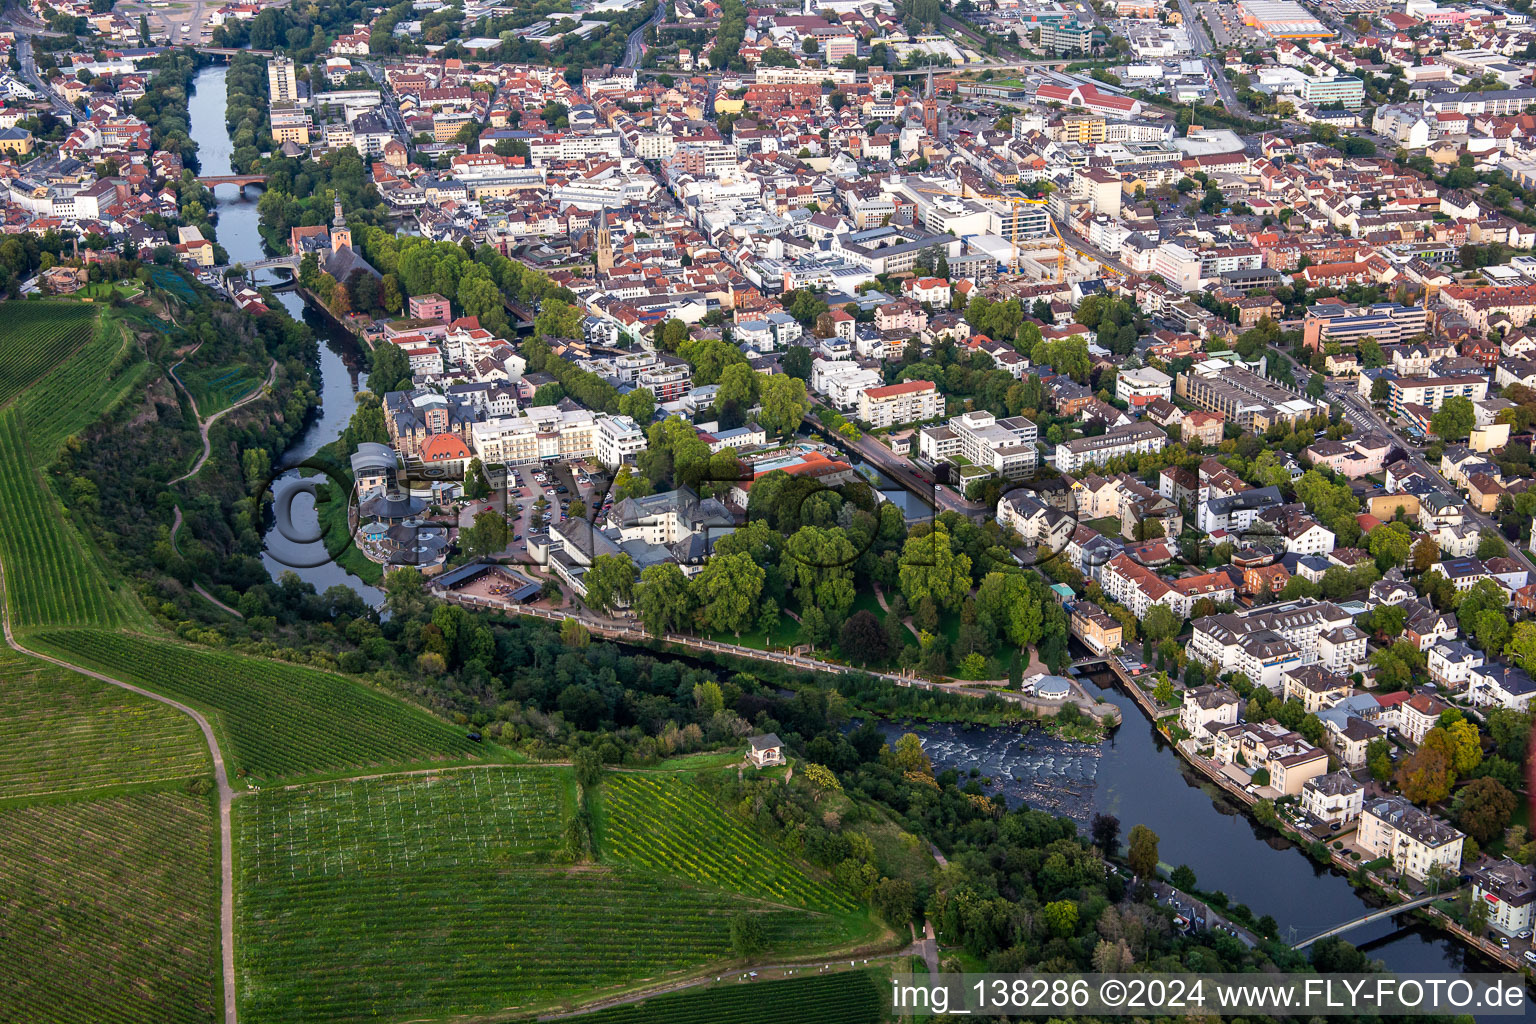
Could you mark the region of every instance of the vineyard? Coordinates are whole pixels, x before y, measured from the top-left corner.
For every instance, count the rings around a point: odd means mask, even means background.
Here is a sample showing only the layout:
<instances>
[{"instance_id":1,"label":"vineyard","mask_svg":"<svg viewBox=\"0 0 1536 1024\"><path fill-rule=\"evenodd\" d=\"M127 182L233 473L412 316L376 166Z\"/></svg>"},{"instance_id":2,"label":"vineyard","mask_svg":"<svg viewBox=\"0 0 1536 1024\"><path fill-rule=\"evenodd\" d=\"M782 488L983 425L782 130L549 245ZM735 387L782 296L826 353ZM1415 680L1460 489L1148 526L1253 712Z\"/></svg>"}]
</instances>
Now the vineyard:
<instances>
[{"instance_id":1,"label":"vineyard","mask_svg":"<svg viewBox=\"0 0 1536 1024\"><path fill-rule=\"evenodd\" d=\"M209 773L210 765L202 735L191 719L169 707L77 674L7 652L0 653L0 694L7 712L0 720L0 799L32 797L135 783L162 782Z\"/></svg>"},{"instance_id":2,"label":"vineyard","mask_svg":"<svg viewBox=\"0 0 1536 1024\"><path fill-rule=\"evenodd\" d=\"M178 792L138 793L100 801L0 810L0 929L6 950L0 958L0 1020L45 1024L91 1024L152 1020L158 1024L212 1024L221 1002L217 922L217 837L210 803Z\"/></svg>"},{"instance_id":3,"label":"vineyard","mask_svg":"<svg viewBox=\"0 0 1536 1024\"><path fill-rule=\"evenodd\" d=\"M440 760L472 760L486 753L462 731L422 710L342 676L309 668L134 635L94 630L41 632L28 639L36 648L210 710L232 773L242 770L262 780L381 765Z\"/></svg>"},{"instance_id":4,"label":"vineyard","mask_svg":"<svg viewBox=\"0 0 1536 1024\"><path fill-rule=\"evenodd\" d=\"M769 1007L773 1024L875 1024L885 1019L883 994L872 971L848 972L755 983L743 983L693 992L662 996L581 1016L578 1024L761 1024Z\"/></svg>"},{"instance_id":5,"label":"vineyard","mask_svg":"<svg viewBox=\"0 0 1536 1024\"><path fill-rule=\"evenodd\" d=\"M97 311L91 306L77 302L26 301L4 303L5 333L0 353L0 405L7 404L56 365L86 344L92 337Z\"/></svg>"},{"instance_id":6,"label":"vineyard","mask_svg":"<svg viewBox=\"0 0 1536 1024\"><path fill-rule=\"evenodd\" d=\"M45 485L25 441L14 405L0 411L0 503L6 510L0 518L0 558L6 570L6 588L13 626L23 628L47 625L84 625L117 626L141 620L144 615L135 595L122 582L110 583L103 569L76 530L63 519L63 511Z\"/></svg>"},{"instance_id":7,"label":"vineyard","mask_svg":"<svg viewBox=\"0 0 1536 1024\"><path fill-rule=\"evenodd\" d=\"M86 429L127 396L155 367L138 352L118 313L105 314L88 345L25 392L16 402L30 451L41 467L51 463L67 438Z\"/></svg>"},{"instance_id":8,"label":"vineyard","mask_svg":"<svg viewBox=\"0 0 1536 1024\"><path fill-rule=\"evenodd\" d=\"M558 846L566 815L568 771L554 768L484 768L330 783L263 792L258 800L240 802L242 872L255 885L314 876L397 870L454 867L463 862L550 853Z\"/></svg>"},{"instance_id":9,"label":"vineyard","mask_svg":"<svg viewBox=\"0 0 1536 1024\"><path fill-rule=\"evenodd\" d=\"M846 913L854 909L853 902L833 888L815 880L741 824L728 817L688 778L668 775L613 773L604 780L602 850L606 859L638 869L682 876L697 884L739 892L756 898L814 909Z\"/></svg>"},{"instance_id":10,"label":"vineyard","mask_svg":"<svg viewBox=\"0 0 1536 1024\"><path fill-rule=\"evenodd\" d=\"M485 767L261 791L236 803L238 838L237 948L242 1019L245 1023L373 1020L387 1006L389 1019L404 1020L547 1006L605 989L696 969L734 958L729 921L742 910L761 916L769 955L844 947L863 936L847 917L780 909L665 877L596 866L551 864L572 805L568 770L550 767Z\"/></svg>"}]
</instances>

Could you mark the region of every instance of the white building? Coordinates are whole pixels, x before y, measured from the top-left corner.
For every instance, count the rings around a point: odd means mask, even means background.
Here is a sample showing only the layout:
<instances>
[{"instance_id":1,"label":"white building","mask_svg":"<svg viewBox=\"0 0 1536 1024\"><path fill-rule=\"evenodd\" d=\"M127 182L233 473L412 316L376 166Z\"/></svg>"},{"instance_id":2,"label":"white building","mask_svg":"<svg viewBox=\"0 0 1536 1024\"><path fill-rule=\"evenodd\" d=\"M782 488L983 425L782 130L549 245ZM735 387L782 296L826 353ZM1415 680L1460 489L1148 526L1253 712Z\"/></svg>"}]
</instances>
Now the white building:
<instances>
[{"instance_id":1,"label":"white building","mask_svg":"<svg viewBox=\"0 0 1536 1024\"><path fill-rule=\"evenodd\" d=\"M1058 444L1056 448L1056 469L1063 473L1075 473L1090 465L1101 465L1112 457L1160 451L1166 445L1167 435L1160 429L1148 423L1138 423L1116 428L1098 436L1080 438Z\"/></svg>"},{"instance_id":2,"label":"white building","mask_svg":"<svg viewBox=\"0 0 1536 1024\"><path fill-rule=\"evenodd\" d=\"M597 420L597 430L595 440L595 457L607 468L614 469L624 464L633 462L636 456L646 448L647 442L645 433L631 417L619 415L602 415Z\"/></svg>"},{"instance_id":3,"label":"white building","mask_svg":"<svg viewBox=\"0 0 1536 1024\"><path fill-rule=\"evenodd\" d=\"M919 433L919 453L933 462L949 460L958 456L997 475L1016 478L1032 475L1037 465L1038 455L1036 444L1039 429L1034 422L1024 417L1010 417L999 420L989 412L976 410L952 418L947 425L925 428Z\"/></svg>"},{"instance_id":4,"label":"white building","mask_svg":"<svg viewBox=\"0 0 1536 1024\"><path fill-rule=\"evenodd\" d=\"M1464 834L1437 817L1417 808L1401 797L1390 796L1370 800L1363 809L1356 843L1373 856L1389 858L1395 871L1422 882L1438 867L1447 877L1455 877L1460 866Z\"/></svg>"},{"instance_id":5,"label":"white building","mask_svg":"<svg viewBox=\"0 0 1536 1024\"><path fill-rule=\"evenodd\" d=\"M1364 804L1364 786L1346 772L1341 771L1324 775L1308 780L1303 787L1301 797L1302 811L1328 824L1342 824L1360 817Z\"/></svg>"},{"instance_id":6,"label":"white building","mask_svg":"<svg viewBox=\"0 0 1536 1024\"><path fill-rule=\"evenodd\" d=\"M1536 878L1530 865L1522 865L1508 859L1500 859L1472 871L1473 899L1483 901L1490 926L1509 936L1514 936L1533 927L1533 912L1536 908Z\"/></svg>"},{"instance_id":7,"label":"white building","mask_svg":"<svg viewBox=\"0 0 1536 1024\"><path fill-rule=\"evenodd\" d=\"M884 382L880 371L865 368L850 360L832 361L817 359L812 362L811 389L824 396L837 409L846 411L855 409L858 405L861 393L870 388L880 387Z\"/></svg>"},{"instance_id":8,"label":"white building","mask_svg":"<svg viewBox=\"0 0 1536 1024\"><path fill-rule=\"evenodd\" d=\"M891 385L866 389L858 395L858 418L876 428L935 419L943 413L944 402L934 382L925 380L913 380Z\"/></svg>"}]
</instances>

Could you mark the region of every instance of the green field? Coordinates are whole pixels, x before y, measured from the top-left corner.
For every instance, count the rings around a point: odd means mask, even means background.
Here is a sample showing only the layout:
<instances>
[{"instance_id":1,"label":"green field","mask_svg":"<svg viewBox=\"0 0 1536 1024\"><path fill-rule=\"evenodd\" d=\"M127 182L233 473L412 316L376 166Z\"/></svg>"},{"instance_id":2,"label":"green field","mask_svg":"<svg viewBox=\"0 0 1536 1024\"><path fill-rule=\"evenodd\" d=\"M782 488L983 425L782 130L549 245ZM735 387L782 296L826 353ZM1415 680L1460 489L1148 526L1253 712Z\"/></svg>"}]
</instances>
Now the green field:
<instances>
[{"instance_id":1,"label":"green field","mask_svg":"<svg viewBox=\"0 0 1536 1024\"><path fill-rule=\"evenodd\" d=\"M31 301L4 302L4 360L0 362L0 405L6 404L71 354L79 350L92 338L97 311L89 305L77 302Z\"/></svg>"},{"instance_id":2,"label":"green field","mask_svg":"<svg viewBox=\"0 0 1536 1024\"><path fill-rule=\"evenodd\" d=\"M868 971L847 972L714 987L703 991L666 995L573 1018L571 1024L761 1024L767 1016L775 1024L874 1024L885 1019L883 995L877 975Z\"/></svg>"},{"instance_id":3,"label":"green field","mask_svg":"<svg viewBox=\"0 0 1536 1024\"><path fill-rule=\"evenodd\" d=\"M432 775L321 783L289 790L266 789L235 804L239 852L237 914L241 1009L243 1022L411 1020L542 1006L674 973L700 969L733 958L729 921L737 911L760 915L770 954L842 947L865 935L859 920L792 910L690 885L675 874L548 862L561 837L571 802L569 769L530 766L449 771ZM715 833L701 825L698 842Z\"/></svg>"},{"instance_id":4,"label":"green field","mask_svg":"<svg viewBox=\"0 0 1536 1024\"><path fill-rule=\"evenodd\" d=\"M679 875L698 885L724 889L763 900L846 914L854 909L850 899L827 884L816 881L740 823L728 817L689 779L683 776L611 772L603 783L603 821L600 844L605 859L639 870Z\"/></svg>"},{"instance_id":5,"label":"green field","mask_svg":"<svg viewBox=\"0 0 1536 1024\"><path fill-rule=\"evenodd\" d=\"M464 731L398 699L340 675L232 653L216 651L135 635L93 630L43 631L28 639L36 648L208 710L233 775L241 769L263 781L384 765L441 760L468 761L487 754Z\"/></svg>"},{"instance_id":6,"label":"green field","mask_svg":"<svg viewBox=\"0 0 1536 1024\"><path fill-rule=\"evenodd\" d=\"M133 784L158 783L210 773L210 762L201 732L190 718L168 706L68 671L0 649L0 695L6 710L0 721L0 799L11 800Z\"/></svg>"},{"instance_id":7,"label":"green field","mask_svg":"<svg viewBox=\"0 0 1536 1024\"><path fill-rule=\"evenodd\" d=\"M131 794L94 802L0 809L0 934L4 934L4 954L0 956L0 1021L79 1024L138 1021L171 1024L216 1021L220 1015L221 991L217 923L217 836L210 802L175 791Z\"/></svg>"}]
</instances>

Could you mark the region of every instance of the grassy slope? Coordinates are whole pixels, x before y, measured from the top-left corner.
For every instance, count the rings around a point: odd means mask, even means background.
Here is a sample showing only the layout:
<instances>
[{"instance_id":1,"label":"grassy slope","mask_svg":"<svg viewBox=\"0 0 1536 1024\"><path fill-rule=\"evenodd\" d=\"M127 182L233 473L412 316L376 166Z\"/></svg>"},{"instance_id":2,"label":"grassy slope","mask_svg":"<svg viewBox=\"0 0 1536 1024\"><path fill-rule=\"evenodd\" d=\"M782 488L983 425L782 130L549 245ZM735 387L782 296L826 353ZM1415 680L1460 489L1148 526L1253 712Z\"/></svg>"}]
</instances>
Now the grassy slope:
<instances>
[{"instance_id":1,"label":"grassy slope","mask_svg":"<svg viewBox=\"0 0 1536 1024\"><path fill-rule=\"evenodd\" d=\"M202 735L190 718L166 706L86 677L0 648L0 693L6 710L0 718L0 800L12 802L128 785L160 784L209 773L210 761Z\"/></svg>"},{"instance_id":2,"label":"grassy slope","mask_svg":"<svg viewBox=\"0 0 1536 1024\"><path fill-rule=\"evenodd\" d=\"M353 775L372 767L434 761L470 761L500 754L494 747L469 741L464 731L394 697L334 673L138 635L89 630L49 631L28 638L37 649L127 680L209 711L232 773L243 770L263 781L311 776L344 770Z\"/></svg>"},{"instance_id":3,"label":"grassy slope","mask_svg":"<svg viewBox=\"0 0 1536 1024\"><path fill-rule=\"evenodd\" d=\"M7 569L8 593L13 626L21 630L45 624L122 626L148 623L141 604L123 580L100 562L87 540L74 528L42 474L68 436L94 421L135 387L148 371L148 363L129 361L131 349L115 317L102 317L93 331L90 324L97 311L73 303L65 306L53 330L52 367L36 364L24 393L8 392L11 403L0 410L0 501L8 511L0 520L0 556ZM37 333L19 330L0 335L0 362L23 357ZM3 318L33 317L34 303L4 303ZM74 341L82 326L89 341L80 348Z\"/></svg>"}]
</instances>

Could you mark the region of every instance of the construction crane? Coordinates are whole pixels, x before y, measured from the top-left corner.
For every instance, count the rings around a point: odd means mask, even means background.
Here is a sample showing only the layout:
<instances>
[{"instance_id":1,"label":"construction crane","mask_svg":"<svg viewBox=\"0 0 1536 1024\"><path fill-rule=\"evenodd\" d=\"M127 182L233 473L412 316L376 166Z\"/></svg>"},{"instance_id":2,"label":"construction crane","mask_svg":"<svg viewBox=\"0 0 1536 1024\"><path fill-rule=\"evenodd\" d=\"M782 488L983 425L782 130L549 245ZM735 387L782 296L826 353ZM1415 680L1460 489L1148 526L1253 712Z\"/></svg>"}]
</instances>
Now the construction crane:
<instances>
[{"instance_id":1,"label":"construction crane","mask_svg":"<svg viewBox=\"0 0 1536 1024\"><path fill-rule=\"evenodd\" d=\"M1005 202L1012 205L1011 248L1009 266L1009 274L1016 277L1020 272L1020 260L1019 255L1021 248L1052 248L1056 250L1056 283L1063 283L1065 275L1066 253L1067 246L1050 213L1045 211L1046 220L1056 238L1054 244L1049 238L1020 240L1019 235L1020 208L1025 204L1046 206L1047 200L966 190L963 185L961 192L944 191L940 194L952 195L962 198L979 198Z\"/></svg>"}]
</instances>

